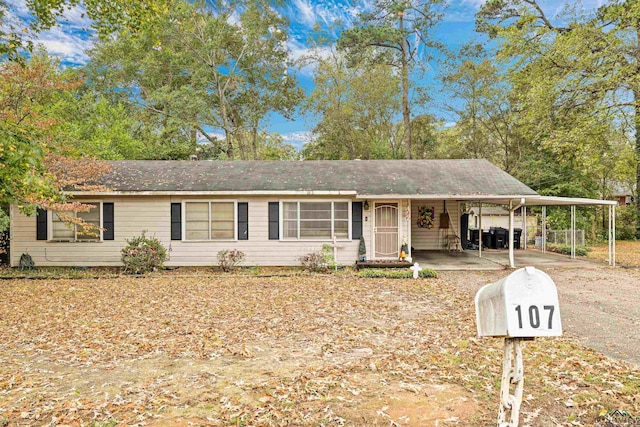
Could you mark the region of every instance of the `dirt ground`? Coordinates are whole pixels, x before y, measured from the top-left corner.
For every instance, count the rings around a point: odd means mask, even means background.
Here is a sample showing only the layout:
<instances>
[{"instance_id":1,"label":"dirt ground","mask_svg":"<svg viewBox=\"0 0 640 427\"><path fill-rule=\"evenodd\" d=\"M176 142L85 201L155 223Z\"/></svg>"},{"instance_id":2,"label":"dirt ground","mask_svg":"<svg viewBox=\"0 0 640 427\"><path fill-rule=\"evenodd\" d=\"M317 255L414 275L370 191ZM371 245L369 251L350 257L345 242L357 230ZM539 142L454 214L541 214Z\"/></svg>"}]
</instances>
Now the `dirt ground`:
<instances>
[{"instance_id":1,"label":"dirt ground","mask_svg":"<svg viewBox=\"0 0 640 427\"><path fill-rule=\"evenodd\" d=\"M495 278L499 273L444 273L436 280L359 279L353 276L243 277L175 277L54 280L3 280L0 288L0 425L172 426L176 425L309 426L485 426L495 423L502 355L501 340L476 338L472 291ZM581 346L572 336L528 342L525 349L526 387L521 419L524 426L592 425L599 411L622 408L640 414L640 368ZM553 276L561 290L561 307L565 328L572 333L586 321L577 313L573 315L564 290L589 303L586 290L575 286L579 271L560 271ZM589 290L598 288L609 273L602 267L583 280ZM615 276L628 283L626 298L638 276ZM613 278L603 286L613 288Z\"/></svg>"},{"instance_id":2,"label":"dirt ground","mask_svg":"<svg viewBox=\"0 0 640 427\"><path fill-rule=\"evenodd\" d=\"M630 268L640 268L640 241L616 241L616 262L618 266ZM590 247L590 251L587 256L591 259L605 261L608 259L608 253L609 249L607 244L603 245L595 246Z\"/></svg>"}]
</instances>

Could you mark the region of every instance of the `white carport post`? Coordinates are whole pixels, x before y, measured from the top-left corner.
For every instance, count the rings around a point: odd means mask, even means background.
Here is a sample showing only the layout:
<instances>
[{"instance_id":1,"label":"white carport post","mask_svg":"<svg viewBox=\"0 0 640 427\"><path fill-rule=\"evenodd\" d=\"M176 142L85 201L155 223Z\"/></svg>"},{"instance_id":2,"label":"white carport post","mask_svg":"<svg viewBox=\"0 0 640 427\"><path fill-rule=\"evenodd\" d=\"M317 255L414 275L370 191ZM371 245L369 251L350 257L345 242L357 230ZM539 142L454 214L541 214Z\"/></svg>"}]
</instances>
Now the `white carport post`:
<instances>
[{"instance_id":1,"label":"white carport post","mask_svg":"<svg viewBox=\"0 0 640 427\"><path fill-rule=\"evenodd\" d=\"M512 206L512 201L509 201L509 239L508 243L509 251L509 262L511 268L515 268L514 254L513 252L514 230L514 210Z\"/></svg>"},{"instance_id":2,"label":"white carport post","mask_svg":"<svg viewBox=\"0 0 640 427\"><path fill-rule=\"evenodd\" d=\"M527 208L528 207L524 206L521 208L522 218L522 225L521 244L521 248L524 250L528 249L527 248L528 233L527 228Z\"/></svg>"},{"instance_id":3,"label":"white carport post","mask_svg":"<svg viewBox=\"0 0 640 427\"><path fill-rule=\"evenodd\" d=\"M615 205L610 205L609 208L609 234L608 238L609 250L609 265L614 266L616 265L615 243L616 239L615 234Z\"/></svg>"},{"instance_id":4,"label":"white carport post","mask_svg":"<svg viewBox=\"0 0 640 427\"><path fill-rule=\"evenodd\" d=\"M570 210L571 208L571 217L570 236L571 252L570 250L571 255L571 259L575 259L576 257L576 229L575 231L576 225L576 207L575 205L571 205Z\"/></svg>"},{"instance_id":5,"label":"white carport post","mask_svg":"<svg viewBox=\"0 0 640 427\"><path fill-rule=\"evenodd\" d=\"M480 259L482 256L482 246L483 242L482 235L482 203L483 202L479 201L479 213L478 211L479 219L479 249L478 253Z\"/></svg>"},{"instance_id":6,"label":"white carport post","mask_svg":"<svg viewBox=\"0 0 640 427\"><path fill-rule=\"evenodd\" d=\"M542 253L546 253L546 237L547 239L546 232L546 206L543 206L542 209Z\"/></svg>"},{"instance_id":7,"label":"white carport post","mask_svg":"<svg viewBox=\"0 0 640 427\"><path fill-rule=\"evenodd\" d=\"M508 244L509 248L509 260L511 268L515 268L514 254L514 250L513 246L514 242L514 212L521 207L524 207L525 203L525 199L523 197L520 202L517 206L513 207L513 203L510 199L509 204L509 240Z\"/></svg>"},{"instance_id":8,"label":"white carport post","mask_svg":"<svg viewBox=\"0 0 640 427\"><path fill-rule=\"evenodd\" d=\"M608 213L608 259L609 265L612 265L612 238L611 234L612 226L612 206L609 206Z\"/></svg>"}]
</instances>

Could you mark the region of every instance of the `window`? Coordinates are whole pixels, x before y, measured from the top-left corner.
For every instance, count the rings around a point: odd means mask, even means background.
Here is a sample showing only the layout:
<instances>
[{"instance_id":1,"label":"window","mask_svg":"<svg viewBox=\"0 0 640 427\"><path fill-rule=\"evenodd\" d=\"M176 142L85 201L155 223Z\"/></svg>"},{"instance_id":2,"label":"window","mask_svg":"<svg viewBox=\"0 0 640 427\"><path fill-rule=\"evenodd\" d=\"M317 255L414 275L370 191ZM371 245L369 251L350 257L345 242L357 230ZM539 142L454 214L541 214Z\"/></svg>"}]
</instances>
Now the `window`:
<instances>
[{"instance_id":1,"label":"window","mask_svg":"<svg viewBox=\"0 0 640 427\"><path fill-rule=\"evenodd\" d=\"M52 240L71 241L101 241L101 232L99 229L101 226L101 214L100 203L83 203L92 207L88 212L52 212ZM91 230L86 231L77 225L64 221L64 218L75 217L83 220L84 222L93 226Z\"/></svg>"},{"instance_id":2,"label":"window","mask_svg":"<svg viewBox=\"0 0 640 427\"><path fill-rule=\"evenodd\" d=\"M337 238L348 239L349 235L349 202L333 202L315 201L313 202L283 202L283 213L282 217L283 233L283 239L331 239L335 236Z\"/></svg>"},{"instance_id":3,"label":"window","mask_svg":"<svg viewBox=\"0 0 640 427\"><path fill-rule=\"evenodd\" d=\"M235 221L236 211L235 202L185 202L185 240L229 240L235 238Z\"/></svg>"}]
</instances>

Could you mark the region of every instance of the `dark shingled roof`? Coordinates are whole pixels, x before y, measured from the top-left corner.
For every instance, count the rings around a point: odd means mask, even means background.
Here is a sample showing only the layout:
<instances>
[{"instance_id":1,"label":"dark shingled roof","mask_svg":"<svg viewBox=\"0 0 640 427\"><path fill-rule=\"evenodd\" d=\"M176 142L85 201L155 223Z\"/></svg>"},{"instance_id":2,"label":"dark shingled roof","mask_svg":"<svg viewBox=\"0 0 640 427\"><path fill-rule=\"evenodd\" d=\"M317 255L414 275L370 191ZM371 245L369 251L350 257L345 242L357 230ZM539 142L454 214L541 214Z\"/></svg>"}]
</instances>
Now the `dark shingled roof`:
<instances>
[{"instance_id":1,"label":"dark shingled roof","mask_svg":"<svg viewBox=\"0 0 640 427\"><path fill-rule=\"evenodd\" d=\"M125 192L235 192L292 192L299 191L316 192L339 191L356 191L358 195L385 195L474 196L493 195L518 196L537 195L537 193L504 171L485 160L368 160L332 161L112 161L113 171L102 178L100 183L114 191Z\"/></svg>"}]
</instances>

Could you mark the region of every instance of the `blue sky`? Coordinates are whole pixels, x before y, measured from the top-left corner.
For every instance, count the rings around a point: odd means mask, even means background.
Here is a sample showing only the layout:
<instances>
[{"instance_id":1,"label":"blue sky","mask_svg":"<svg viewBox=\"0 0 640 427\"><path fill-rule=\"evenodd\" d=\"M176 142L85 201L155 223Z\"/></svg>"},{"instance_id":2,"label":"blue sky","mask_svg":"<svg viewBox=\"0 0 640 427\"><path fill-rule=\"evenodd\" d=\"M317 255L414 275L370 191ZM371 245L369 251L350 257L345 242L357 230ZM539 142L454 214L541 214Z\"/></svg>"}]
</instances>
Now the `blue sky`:
<instances>
[{"instance_id":1,"label":"blue sky","mask_svg":"<svg viewBox=\"0 0 640 427\"><path fill-rule=\"evenodd\" d=\"M293 58L298 58L310 52L306 42L312 29L317 25L325 27L336 21L349 23L354 21L359 13L367 8L371 0L289 0L281 12L289 19L291 39L288 46ZM92 33L87 30L91 24L90 20L84 15L82 6L77 6L65 13L58 26L39 34L34 41L43 45L52 54L59 57L66 66L79 66L89 61L85 51L92 46ZM474 32L474 24L475 14L485 0L451 0L442 20L433 33L434 37L444 43L452 50L469 41L480 40L482 36ZM315 119L297 114L292 122L281 117L271 117L268 127L269 131L281 133L285 141L300 147L309 138ZM24 0L8 0L10 11L6 21L20 27L29 18L29 13ZM565 1L540 0L547 15L553 18L561 14ZM308 67L297 71L297 75L301 85L308 93L313 87L312 68ZM436 95L432 105L424 106L427 111L448 122L456 119L437 107L440 103L436 91L431 91ZM600 6L605 0L583 0L578 4L588 10ZM431 69L427 74L423 83L431 86L437 70Z\"/></svg>"}]
</instances>

